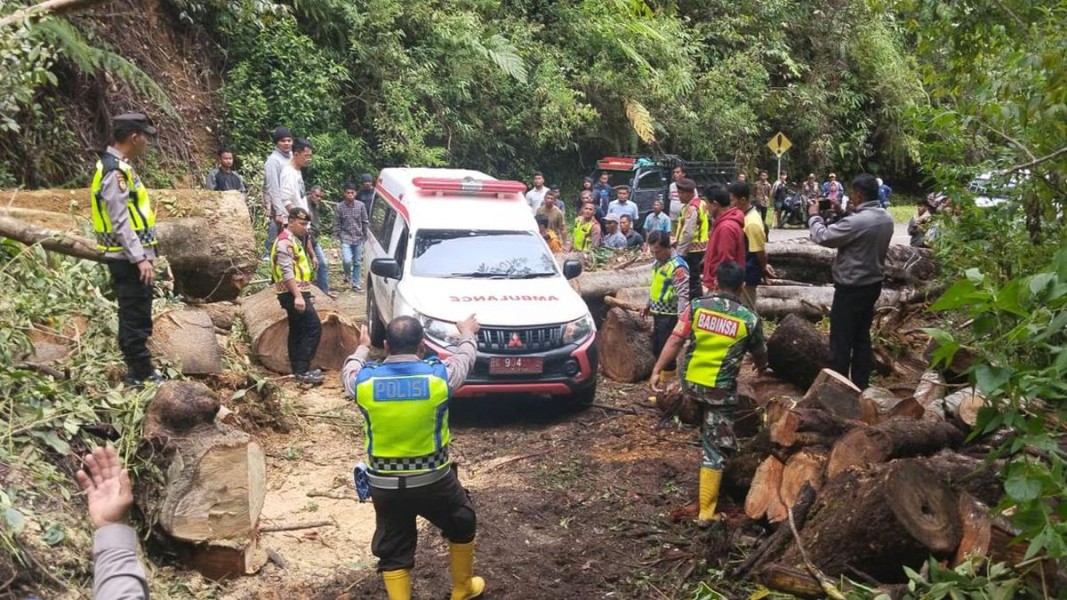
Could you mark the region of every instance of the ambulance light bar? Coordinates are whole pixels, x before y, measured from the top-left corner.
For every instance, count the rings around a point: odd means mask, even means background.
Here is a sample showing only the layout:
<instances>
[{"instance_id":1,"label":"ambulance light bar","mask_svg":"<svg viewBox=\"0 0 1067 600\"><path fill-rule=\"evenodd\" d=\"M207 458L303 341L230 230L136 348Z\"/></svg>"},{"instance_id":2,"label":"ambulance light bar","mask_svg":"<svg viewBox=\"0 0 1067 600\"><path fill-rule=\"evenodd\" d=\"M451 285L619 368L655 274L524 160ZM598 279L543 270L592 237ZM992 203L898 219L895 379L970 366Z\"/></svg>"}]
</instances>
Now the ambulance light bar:
<instances>
[{"instance_id":1,"label":"ambulance light bar","mask_svg":"<svg viewBox=\"0 0 1067 600\"><path fill-rule=\"evenodd\" d=\"M526 189L526 185L520 181L497 180L482 180L470 178L447 178L417 177L412 180L412 184L421 191L428 192L460 192L483 193L523 193Z\"/></svg>"}]
</instances>

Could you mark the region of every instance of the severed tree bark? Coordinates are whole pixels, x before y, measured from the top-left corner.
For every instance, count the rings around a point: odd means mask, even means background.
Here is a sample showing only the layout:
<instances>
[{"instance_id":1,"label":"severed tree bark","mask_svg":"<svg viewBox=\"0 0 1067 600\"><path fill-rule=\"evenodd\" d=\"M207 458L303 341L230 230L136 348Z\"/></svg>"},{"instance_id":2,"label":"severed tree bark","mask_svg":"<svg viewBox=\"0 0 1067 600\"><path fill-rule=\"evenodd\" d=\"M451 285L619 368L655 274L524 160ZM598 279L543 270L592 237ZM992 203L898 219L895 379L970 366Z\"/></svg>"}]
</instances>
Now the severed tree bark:
<instances>
[{"instance_id":1,"label":"severed tree bark","mask_svg":"<svg viewBox=\"0 0 1067 600\"><path fill-rule=\"evenodd\" d=\"M769 365L776 377L794 384L807 390L812 384L821 370L830 366L831 359L828 338L812 324L799 316L791 314L785 317L779 324L767 343ZM761 295L768 288L760 288Z\"/></svg>"},{"instance_id":2,"label":"severed tree bark","mask_svg":"<svg viewBox=\"0 0 1067 600\"><path fill-rule=\"evenodd\" d=\"M651 332L647 322L634 312L618 308L610 308L598 332L598 340L600 368L606 376L616 381L630 383L641 381L649 377L658 357L653 355Z\"/></svg>"},{"instance_id":3,"label":"severed tree bark","mask_svg":"<svg viewBox=\"0 0 1067 600\"><path fill-rule=\"evenodd\" d=\"M996 506L1005 494L1000 476L1004 464L1002 460L989 461L945 449L931 456L917 459L925 466L939 475L955 490L966 493L988 506Z\"/></svg>"},{"instance_id":4,"label":"severed tree bark","mask_svg":"<svg viewBox=\"0 0 1067 600\"><path fill-rule=\"evenodd\" d=\"M149 341L152 349L180 367L182 373L186 375L208 375L222 372L222 352L215 335L215 327L208 313L194 308L185 308L162 313L154 319L153 334Z\"/></svg>"},{"instance_id":5,"label":"severed tree bark","mask_svg":"<svg viewBox=\"0 0 1067 600\"><path fill-rule=\"evenodd\" d=\"M165 256L175 277L175 291L190 297L214 301L234 299L253 276L259 259L246 202L239 192L211 192L203 190L149 190L156 214L160 253ZM90 260L101 260L101 254L95 252L95 243L84 236L91 235L91 197L88 189L71 190L0 191L7 201L0 211L0 216L14 221L0 222L0 234L29 244L41 241L46 249ZM41 236L52 238L45 246Z\"/></svg>"},{"instance_id":6,"label":"severed tree bark","mask_svg":"<svg viewBox=\"0 0 1067 600\"><path fill-rule=\"evenodd\" d=\"M964 436L960 430L950 423L896 418L868 427L855 429L847 433L834 444L827 467L827 477L833 479L851 467L872 465L892 459L930 454L947 447L954 448L961 444Z\"/></svg>"},{"instance_id":7,"label":"severed tree bark","mask_svg":"<svg viewBox=\"0 0 1067 600\"><path fill-rule=\"evenodd\" d=\"M148 409L143 426L143 436L157 451L152 458L166 475L162 488L145 490L140 493L140 505L168 536L180 542L191 566L212 578L254 573L266 562L266 554L259 548L257 530L265 495L265 455L259 443L245 432L215 420L220 405L212 391L201 383L170 381L161 385Z\"/></svg>"},{"instance_id":8,"label":"severed tree bark","mask_svg":"<svg viewBox=\"0 0 1067 600\"><path fill-rule=\"evenodd\" d=\"M972 558L980 558L988 556L992 535L992 521L990 508L964 491L959 496L958 508L962 534L960 543L950 564L953 568Z\"/></svg>"},{"instance_id":9,"label":"severed tree bark","mask_svg":"<svg viewBox=\"0 0 1067 600\"><path fill-rule=\"evenodd\" d=\"M812 563L832 577L850 574L849 566L884 582L900 582L906 577L900 565L918 569L932 552L937 557L951 557L958 547L961 537L957 496L939 476L915 460L899 460L865 469L851 470L828 482L821 492L804 528L800 532L801 541ZM802 559L794 544L783 555L781 562L794 565Z\"/></svg>"},{"instance_id":10,"label":"severed tree bark","mask_svg":"<svg viewBox=\"0 0 1067 600\"><path fill-rule=\"evenodd\" d=\"M756 470L744 506L746 515L753 520L757 520L765 516L773 522L778 522L786 517L786 508L780 497L780 491L784 467L784 463L776 457L772 455L766 457Z\"/></svg>"},{"instance_id":11,"label":"severed tree bark","mask_svg":"<svg viewBox=\"0 0 1067 600\"><path fill-rule=\"evenodd\" d=\"M287 374L291 373L287 342L289 329L287 314L280 306L273 285L257 293L243 298L241 302L242 316L251 340L251 351L260 364L277 373ZM322 334L315 357L310 367L339 371L344 362L355 350L358 344L358 329L347 317L343 316L337 303L313 286L312 290L314 307L322 323Z\"/></svg>"}]
</instances>

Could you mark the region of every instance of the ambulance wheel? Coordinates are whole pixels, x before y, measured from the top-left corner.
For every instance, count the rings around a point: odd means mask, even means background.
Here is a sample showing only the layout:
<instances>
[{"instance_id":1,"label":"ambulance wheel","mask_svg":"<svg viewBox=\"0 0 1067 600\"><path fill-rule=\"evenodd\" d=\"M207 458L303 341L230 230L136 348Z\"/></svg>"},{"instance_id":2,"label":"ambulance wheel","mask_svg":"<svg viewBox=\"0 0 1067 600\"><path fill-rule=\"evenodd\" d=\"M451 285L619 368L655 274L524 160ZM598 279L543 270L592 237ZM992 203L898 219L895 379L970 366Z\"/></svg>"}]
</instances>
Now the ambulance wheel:
<instances>
[{"instance_id":1,"label":"ambulance wheel","mask_svg":"<svg viewBox=\"0 0 1067 600\"><path fill-rule=\"evenodd\" d=\"M583 389L578 391L571 396L571 400L576 408L585 408L591 405L596 400L597 386L596 380L593 384Z\"/></svg>"},{"instance_id":2,"label":"ambulance wheel","mask_svg":"<svg viewBox=\"0 0 1067 600\"><path fill-rule=\"evenodd\" d=\"M366 312L366 316L371 342L374 347L381 348L385 339L385 327L382 321L374 299L373 289L368 277L366 299L367 297Z\"/></svg>"}]
</instances>

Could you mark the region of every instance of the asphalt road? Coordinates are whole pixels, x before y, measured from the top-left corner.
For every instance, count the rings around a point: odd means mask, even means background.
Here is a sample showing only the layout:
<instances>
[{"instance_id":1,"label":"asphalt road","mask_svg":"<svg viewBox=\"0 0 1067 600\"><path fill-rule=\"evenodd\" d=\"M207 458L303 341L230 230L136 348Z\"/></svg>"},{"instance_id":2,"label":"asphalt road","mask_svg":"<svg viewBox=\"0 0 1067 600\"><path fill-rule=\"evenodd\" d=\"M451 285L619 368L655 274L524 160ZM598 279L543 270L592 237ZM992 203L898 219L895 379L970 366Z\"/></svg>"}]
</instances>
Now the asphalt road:
<instances>
[{"instance_id":1,"label":"asphalt road","mask_svg":"<svg viewBox=\"0 0 1067 600\"><path fill-rule=\"evenodd\" d=\"M808 230L803 228L798 228L776 229L770 229L769 241L773 242L808 237ZM907 233L907 225L902 223L896 223L892 240L892 244L909 244L910 238Z\"/></svg>"}]
</instances>

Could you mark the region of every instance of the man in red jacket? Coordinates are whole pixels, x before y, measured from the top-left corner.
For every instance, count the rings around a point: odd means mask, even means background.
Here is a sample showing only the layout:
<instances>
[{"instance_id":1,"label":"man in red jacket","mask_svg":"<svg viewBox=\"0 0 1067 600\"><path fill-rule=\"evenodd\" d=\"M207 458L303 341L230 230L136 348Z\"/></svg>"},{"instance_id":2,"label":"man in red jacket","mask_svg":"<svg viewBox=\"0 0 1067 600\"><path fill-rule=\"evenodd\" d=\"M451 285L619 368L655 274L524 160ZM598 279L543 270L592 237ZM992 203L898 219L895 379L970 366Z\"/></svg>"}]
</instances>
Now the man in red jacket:
<instances>
[{"instance_id":1,"label":"man in red jacket","mask_svg":"<svg viewBox=\"0 0 1067 600\"><path fill-rule=\"evenodd\" d=\"M704 260L702 282L709 292L717 289L716 274L719 266L725 262L733 262L740 266L745 265L745 256L744 215L738 208L731 206L730 197L725 187L717 184L708 188L706 200L710 216L714 221Z\"/></svg>"}]
</instances>

